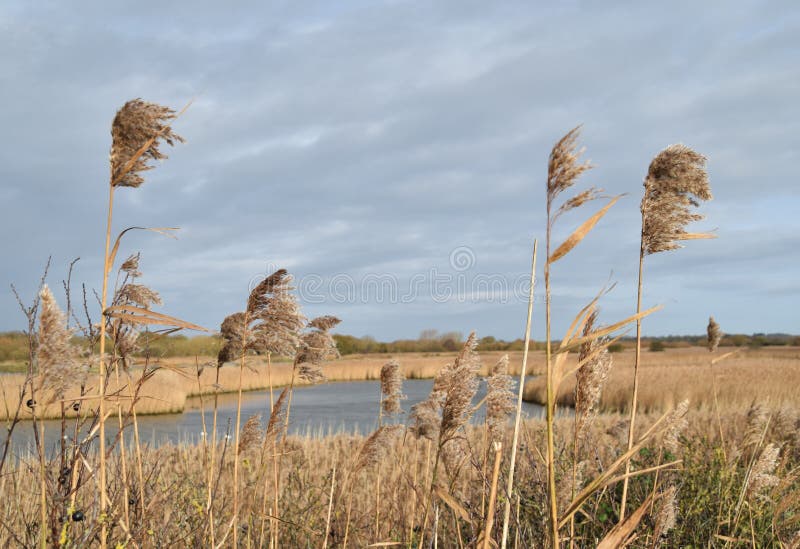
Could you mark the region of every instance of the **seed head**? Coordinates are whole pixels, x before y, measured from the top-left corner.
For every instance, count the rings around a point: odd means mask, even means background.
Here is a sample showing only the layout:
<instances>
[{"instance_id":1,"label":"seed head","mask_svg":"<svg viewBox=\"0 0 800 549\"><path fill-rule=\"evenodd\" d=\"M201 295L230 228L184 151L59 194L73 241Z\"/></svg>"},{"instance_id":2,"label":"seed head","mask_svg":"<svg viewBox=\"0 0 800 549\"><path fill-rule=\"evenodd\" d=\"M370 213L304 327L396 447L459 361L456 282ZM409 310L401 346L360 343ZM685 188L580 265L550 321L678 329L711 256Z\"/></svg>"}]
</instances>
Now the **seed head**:
<instances>
[{"instance_id":1,"label":"seed head","mask_svg":"<svg viewBox=\"0 0 800 549\"><path fill-rule=\"evenodd\" d=\"M382 367L380 376L381 384L381 392L383 396L382 403L382 409L384 414L391 415L402 413L402 408L400 402L405 397L402 392L403 374L399 362L393 358Z\"/></svg>"},{"instance_id":2,"label":"seed head","mask_svg":"<svg viewBox=\"0 0 800 549\"><path fill-rule=\"evenodd\" d=\"M576 433L579 440L584 438L590 425L597 413L597 408L612 365L613 358L605 346L605 339L593 339L582 344L579 354L579 362L585 361L576 373L575 403ZM583 335L587 336L592 332L597 316L596 310L589 317L583 329Z\"/></svg>"},{"instance_id":3,"label":"seed head","mask_svg":"<svg viewBox=\"0 0 800 549\"><path fill-rule=\"evenodd\" d=\"M301 313L295 297L291 292L293 288L291 284L293 278L282 268L263 281L253 290L248 301L248 312L250 320L255 323L252 329L253 337L252 348L260 352L266 352L282 356L293 356L300 344L300 332L306 319Z\"/></svg>"},{"instance_id":4,"label":"seed head","mask_svg":"<svg viewBox=\"0 0 800 549\"><path fill-rule=\"evenodd\" d=\"M42 379L42 389L52 391L54 398L62 398L69 385L78 385L84 383L87 373L85 365L80 362L78 350L71 342L72 333L66 326L65 315L58 305L49 287L45 284L40 292L41 308L37 350L36 354L38 369Z\"/></svg>"},{"instance_id":5,"label":"seed head","mask_svg":"<svg viewBox=\"0 0 800 549\"><path fill-rule=\"evenodd\" d=\"M710 316L707 328L707 346L709 351L712 352L716 350L719 344L723 334L721 332L719 324L714 320L713 316Z\"/></svg>"},{"instance_id":6,"label":"seed head","mask_svg":"<svg viewBox=\"0 0 800 549\"><path fill-rule=\"evenodd\" d=\"M238 454L242 454L258 446L258 445L262 438L261 420L259 415L252 415L246 422L242 429L241 435L239 441Z\"/></svg>"},{"instance_id":7,"label":"seed head","mask_svg":"<svg viewBox=\"0 0 800 549\"><path fill-rule=\"evenodd\" d=\"M644 182L645 192L641 205L642 221L642 245L646 255L680 248L678 241L683 240L686 233L685 227L692 222L701 220L704 216L692 212L691 208L699 205L699 200L708 201L712 196L705 167L706 158L688 147L679 144L669 146L658 154L652 161Z\"/></svg>"},{"instance_id":8,"label":"seed head","mask_svg":"<svg viewBox=\"0 0 800 549\"><path fill-rule=\"evenodd\" d=\"M309 331L302 335L300 345L294 363L299 366L299 376L311 383L317 383L325 379L322 369L322 365L325 361L334 359L340 356L336 345L336 341L328 331L340 322L337 317L325 316L313 319L308 325Z\"/></svg>"},{"instance_id":9,"label":"seed head","mask_svg":"<svg viewBox=\"0 0 800 549\"><path fill-rule=\"evenodd\" d=\"M491 373L487 380L488 389L486 399L486 423L490 433L492 441L498 442L502 441L505 425L509 414L515 410L513 387L513 380L508 374L508 357L506 353L493 367Z\"/></svg>"},{"instance_id":10,"label":"seed head","mask_svg":"<svg viewBox=\"0 0 800 549\"><path fill-rule=\"evenodd\" d=\"M175 118L175 110L138 99L134 99L126 103L117 113L112 124L112 144L110 156L112 185L116 187L139 187L144 181L142 173L153 168L150 162L167 158L159 149L162 142L172 146L185 140L173 132L168 122ZM142 147L146 147L143 153L136 157Z\"/></svg>"},{"instance_id":11,"label":"seed head","mask_svg":"<svg viewBox=\"0 0 800 549\"><path fill-rule=\"evenodd\" d=\"M585 151L577 148L577 139L580 133L580 125L570 131L556 143L551 152L548 165L547 195L549 204L562 192L573 185L580 175L591 168L590 162L579 163L580 156ZM590 196L584 196L581 198L575 197L581 203L585 202Z\"/></svg>"}]
</instances>

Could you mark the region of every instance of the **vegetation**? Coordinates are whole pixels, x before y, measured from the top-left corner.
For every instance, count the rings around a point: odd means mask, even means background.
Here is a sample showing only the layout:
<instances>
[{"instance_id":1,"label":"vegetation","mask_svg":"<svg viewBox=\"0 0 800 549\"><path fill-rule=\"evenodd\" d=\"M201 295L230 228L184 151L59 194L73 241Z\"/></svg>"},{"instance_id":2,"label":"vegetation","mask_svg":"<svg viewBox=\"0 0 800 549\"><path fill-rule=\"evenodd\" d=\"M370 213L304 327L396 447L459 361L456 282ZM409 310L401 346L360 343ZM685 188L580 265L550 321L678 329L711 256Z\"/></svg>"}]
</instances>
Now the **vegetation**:
<instances>
[{"instance_id":1,"label":"vegetation","mask_svg":"<svg viewBox=\"0 0 800 549\"><path fill-rule=\"evenodd\" d=\"M153 310L162 303L158 293L140 283L139 253L116 264L125 229L112 241L114 193L141 186L151 161L165 158L159 147L183 141L170 127L175 111L136 99L125 104L113 121L100 322L93 322L84 296L83 319L74 311L69 278L65 283L67 309L62 310L46 283L46 272L31 306L19 302L27 322L23 340L25 373L2 378L8 430L0 458L0 495L11 504L0 507L0 540L7 546L36 546L361 547L365 546L554 547L656 547L717 545L790 546L800 543L800 441L797 409L753 404L746 410L732 397L730 373L742 355L719 347L723 333L712 317L709 321L703 358L688 365L689 353L667 371L692 382L674 387L673 398L688 391L701 405L691 410L688 401L658 400L665 383L653 383L642 346L641 321L660 307L643 309L642 270L644 256L677 248L676 241L706 237L683 230L686 223L700 218L688 208L710 197L701 156L684 146L669 146L652 161L646 177L636 315L599 326L597 312L605 287L574 318L560 341L551 336L552 287L558 284L556 263L574 250L619 199L592 188L563 199L589 165L580 161L577 127L556 143L548 160L544 276L546 318L543 352L530 349L538 243L534 242L528 312L520 366L515 368L505 353L487 367L480 353L507 345L492 339L427 332L414 346L397 342L397 349L422 351L421 367L364 356L360 369L327 362L338 355L337 343L356 351L361 340L332 337L337 317L304 318L294 297L290 275L282 268L263 280L221 324L218 339L197 340L207 346L192 365L178 365L153 352L178 330L208 331L201 327ZM288 437L293 387L335 377L339 375L380 378L375 410L380 426L368 437L336 436L321 439ZM137 419L151 401L171 403L192 394L200 395L201 418L211 409L212 425L203 424L202 442L154 449L142 444ZM401 411L403 377L434 376L431 394L411 409L409 426L391 419ZM545 406L545 421L521 422L522 382L514 395L511 375L516 372L523 381L527 373L543 373L527 391ZM556 223L562 215L599 199L608 201L556 247ZM268 386L267 420L240 417L243 390ZM795 403L777 384L790 386L792 364L757 373L771 380L765 400ZM620 369L608 351L628 325L638 326L632 361ZM218 422L219 394L224 390L236 391L237 421L223 428ZM30 455L13 454L13 433L28 418L36 445ZM57 447L45 448L45 417L61 418ZM486 375L489 393L476 407L474 402L481 375ZM573 404L574 416L557 420L558 404ZM486 406L484 425L469 424L479 406ZM456 354L449 363L432 354L441 349ZM109 422L117 428L115 436L106 436ZM626 416L601 412L620 409Z\"/></svg>"}]
</instances>

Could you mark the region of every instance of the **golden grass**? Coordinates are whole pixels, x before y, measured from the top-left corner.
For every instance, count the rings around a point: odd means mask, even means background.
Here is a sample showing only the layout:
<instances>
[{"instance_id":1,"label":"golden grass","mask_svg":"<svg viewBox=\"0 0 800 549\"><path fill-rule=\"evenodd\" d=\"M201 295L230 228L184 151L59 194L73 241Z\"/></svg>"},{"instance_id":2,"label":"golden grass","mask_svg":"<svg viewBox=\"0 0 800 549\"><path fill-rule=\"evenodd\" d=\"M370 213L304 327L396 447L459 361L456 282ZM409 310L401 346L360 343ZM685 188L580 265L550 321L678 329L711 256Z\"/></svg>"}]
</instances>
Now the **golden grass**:
<instances>
[{"instance_id":1,"label":"golden grass","mask_svg":"<svg viewBox=\"0 0 800 549\"><path fill-rule=\"evenodd\" d=\"M155 362L161 368L142 387L136 407L137 416L168 413L178 413L184 410L190 397L215 393L215 366L204 368L198 384L194 358L170 358ZM381 367L392 357L388 355L350 355L345 358L327 363L323 369L329 381L346 381L379 380ZM406 378L431 378L447 363L455 358L456 353L411 353L397 355ZM24 380L24 375L19 374L0 375L0 420L12 417L17 404L20 387ZM270 387L266 360L259 357L249 357L242 378L242 387L244 391L264 390ZM221 368L219 380L220 392L227 393L238 391L239 370L236 364L228 363ZM277 387L290 385L292 363L272 361L272 386ZM107 390L108 395L119 394L124 408L128 393L125 383L126 375L121 373L121 385L116 383L112 374ZM45 407L40 405L36 416L48 419L60 418L61 410L58 402ZM498 351L483 353L482 375L488 374L488 369L505 353ZM71 407L80 394L74 389L66 393L67 412L68 418L77 415ZM89 410L96 402L96 388L88 387L85 392L89 395L82 410ZM521 364L521 353L512 353L510 355L510 373L518 372ZM133 368L130 375L133 385L141 374L141 370ZM305 384L302 380L296 379L294 384L299 386ZM209 357L199 359L200 364L210 361ZM27 419L30 415L26 408L23 417ZM112 395L106 400L117 400Z\"/></svg>"},{"instance_id":2,"label":"golden grass","mask_svg":"<svg viewBox=\"0 0 800 549\"><path fill-rule=\"evenodd\" d=\"M327 534L329 547L341 547L348 518L348 500L352 501L349 547L365 547L375 542L415 548L420 538L423 508L415 502L415 494L428 488L433 457L425 441L400 433L387 446L376 464L355 467L366 437L341 434L327 437L290 437L280 460L281 517L288 522L281 528L281 547L321 547ZM744 410L723 415L729 462L716 458L717 430L713 413L691 411L685 444L674 458L684 460L661 475L680 485L678 525L661 547L702 546L717 533L729 534L726 523L719 525L713 518L720 512L725 518L735 506L751 456L760 452L746 443L747 421ZM205 473L202 465L208 457L203 445L182 444L143 450L146 507L133 498L131 535L140 547L208 547L208 514L203 512ZM464 459L443 469L436 533L440 547L455 547L460 536L465 547L476 547L491 501L492 469L482 467L484 460L493 458L481 426L469 426L465 434L469 442ZM542 481L545 423L531 419L522 423L516 485L522 498L514 500L508 547L545 547L546 486ZM37 459L30 454L0 478L0 497L11 504L0 506L0 547L33 546L37 530L28 528L37 518L36 470L25 461ZM241 455L241 485L244 496L240 512L240 540L243 546L258 546L262 493L273 493L273 468L265 469L257 446ZM616 414L600 415L588 433L587 445L593 450L585 471L588 478L613 461L626 442L625 417ZM56 523L71 547L93 547L100 528L100 512L92 477L84 472L85 482L78 488L75 507L86 519ZM214 522L218 543L229 547L232 536L233 450L221 440L217 452L223 464L215 471ZM767 493L776 500L792 493L793 471L800 458L800 436L774 419L762 445L780 441L783 461L774 473L783 480ZM750 501L756 529L753 534L758 546L778 546L778 537L788 543L796 529L792 517L771 523L774 503L755 498ZM585 507L593 519L583 518L575 525L578 537L596 541L615 521L604 509L613 508L617 496L613 489L599 491ZM127 537L120 524L123 490L120 480L120 455L109 456L110 541L122 543ZM557 471L565 475L571 467L569 452L571 419L563 418L556 422ZM649 497L652 487L646 477L637 477L630 486L633 505ZM658 465L661 441L656 440L638 457L640 469ZM655 540L652 523L643 524L637 531L641 547L650 547ZM559 506L562 510L570 498L569 485L559 485ZM750 540L749 517L733 535ZM656 417L644 415L639 417L639 432L651 425ZM95 451L85 456L85 463L95 468L98 458ZM503 438L503 448L508 448L512 435L510 422ZM59 463L49 464L51 478L59 476ZM495 507L494 524L502 522L502 508ZM376 497L375 486L380 478L381 492L392 497ZM59 504L51 512L64 510ZM375 529L375 515L381 518Z\"/></svg>"},{"instance_id":3,"label":"golden grass","mask_svg":"<svg viewBox=\"0 0 800 549\"><path fill-rule=\"evenodd\" d=\"M712 356L718 356L734 349L722 348L713 355L706 350L698 348L670 349L664 352L643 352L640 370L639 406L645 412L662 410L673 406L688 397L691 407L709 409L713 407L713 382L717 385L720 407L724 409L741 409L756 401L774 406L789 405L800 406L800 347L768 347L755 350L746 349L714 365L712 370L709 361ZM633 383L634 351L630 351L612 354L614 362L599 405L600 411L607 412L628 411ZM526 383L524 399L530 402L543 403L546 399L544 380L540 377ZM571 375L564 380L558 391L557 402L563 406L574 406L575 376ZM571 364L575 365L575 357L570 357Z\"/></svg>"}]
</instances>

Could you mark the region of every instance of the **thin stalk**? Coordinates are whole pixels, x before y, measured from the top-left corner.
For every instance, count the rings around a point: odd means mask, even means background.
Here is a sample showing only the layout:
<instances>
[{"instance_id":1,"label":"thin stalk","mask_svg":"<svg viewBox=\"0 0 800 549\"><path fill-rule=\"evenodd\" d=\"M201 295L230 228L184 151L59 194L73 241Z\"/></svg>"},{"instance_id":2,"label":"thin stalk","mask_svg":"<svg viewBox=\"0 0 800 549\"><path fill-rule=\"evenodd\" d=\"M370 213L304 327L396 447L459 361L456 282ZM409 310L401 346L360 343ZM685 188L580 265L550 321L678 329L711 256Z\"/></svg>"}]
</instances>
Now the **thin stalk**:
<instances>
[{"instance_id":1,"label":"thin stalk","mask_svg":"<svg viewBox=\"0 0 800 549\"><path fill-rule=\"evenodd\" d=\"M715 411L718 427L720 438L720 443L724 459L727 461L727 458L725 446L725 442L718 399L718 392L715 371L713 366L714 364L713 359L710 359L709 365L711 377Z\"/></svg>"},{"instance_id":2,"label":"thin stalk","mask_svg":"<svg viewBox=\"0 0 800 549\"><path fill-rule=\"evenodd\" d=\"M425 531L429 514L430 508L433 503L434 495L434 491L436 483L439 463L441 455L442 445L440 442L437 447L433 468L431 475L430 487L428 493L421 528L420 541L417 549L423 549ZM436 531L436 526L434 529L434 536Z\"/></svg>"},{"instance_id":3,"label":"thin stalk","mask_svg":"<svg viewBox=\"0 0 800 549\"><path fill-rule=\"evenodd\" d=\"M637 408L639 379L638 375L641 355L641 317L636 320L636 347L634 369L634 378L629 427L627 448L628 452L633 447L635 420ZM644 243L642 238L640 246L637 299L637 316L641 311L641 307L643 288ZM628 490L630 467L630 460L627 460L625 471L626 475L623 484L622 497L620 506L619 523L622 523L625 517Z\"/></svg>"},{"instance_id":4,"label":"thin stalk","mask_svg":"<svg viewBox=\"0 0 800 549\"><path fill-rule=\"evenodd\" d=\"M41 416L38 420L40 433L37 446L39 457L40 495L40 520L41 524L40 529L40 544L43 549L47 549L47 497L46 466L44 437L45 425ZM35 403L32 408L34 411L34 430L36 425ZM35 397L32 390L32 398L36 398Z\"/></svg>"},{"instance_id":5,"label":"thin stalk","mask_svg":"<svg viewBox=\"0 0 800 549\"><path fill-rule=\"evenodd\" d=\"M268 441L266 435L262 446L261 457L262 473L264 477L261 512L261 518L259 540L259 547L263 546L263 539L265 530L267 502L269 489L269 473L265 458L266 447ZM269 417L271 418L274 410L273 389L271 374L271 353L267 352L268 376L268 380L270 399L270 412ZM274 463L276 460L274 443L273 439L273 454L272 458ZM274 522L273 519L269 519L271 524ZM269 535L271 535L272 527Z\"/></svg>"},{"instance_id":6,"label":"thin stalk","mask_svg":"<svg viewBox=\"0 0 800 549\"><path fill-rule=\"evenodd\" d=\"M233 492L234 504L233 514L234 518L233 539L233 546L238 548L238 524L239 502L239 485L238 481L239 465L239 448L240 430L242 389L243 373L245 361L246 340L248 321L248 313L245 311L244 320L244 325L242 333L242 354L240 358L237 400L237 407L235 431L234 466Z\"/></svg>"},{"instance_id":7,"label":"thin stalk","mask_svg":"<svg viewBox=\"0 0 800 549\"><path fill-rule=\"evenodd\" d=\"M494 444L495 451L494 466L493 471L488 510L485 523L485 531L483 543L483 549L489 549L490 545L491 533L493 525L494 519L498 480L502 454L502 444L498 442Z\"/></svg>"},{"instance_id":8,"label":"thin stalk","mask_svg":"<svg viewBox=\"0 0 800 549\"><path fill-rule=\"evenodd\" d=\"M336 465L334 462L332 472L331 481L331 485L329 497L328 511L327 511L325 535L322 546L322 549L326 549L327 547L330 529L331 517L332 516L333 498L335 485Z\"/></svg>"},{"instance_id":9,"label":"thin stalk","mask_svg":"<svg viewBox=\"0 0 800 549\"><path fill-rule=\"evenodd\" d=\"M122 416L121 405L118 396L116 404L117 410L120 444L121 469L123 488L123 513L126 524L130 525L129 506L129 493L126 458L125 448L124 423ZM115 378L117 389L118 391L120 387L119 367L118 360L115 352L114 362ZM135 404L131 402L132 408ZM127 537L130 538L130 533Z\"/></svg>"},{"instance_id":10,"label":"thin stalk","mask_svg":"<svg viewBox=\"0 0 800 549\"><path fill-rule=\"evenodd\" d=\"M557 497L555 478L554 420L555 402L553 383L553 370L551 340L551 309L550 256L552 219L551 214L551 202L548 198L547 205L547 220L546 251L547 259L545 263L546 335L546 391L547 395L546 410L547 438L547 461L549 504L549 517L551 540L552 547L559 548Z\"/></svg>"},{"instance_id":11,"label":"thin stalk","mask_svg":"<svg viewBox=\"0 0 800 549\"><path fill-rule=\"evenodd\" d=\"M533 247L528 307L524 343L522 366L520 372L515 420L509 469L506 491L501 549L505 549L508 537L510 514L510 500L513 488L517 448L519 439L523 393L525 378L527 371L527 363L529 351L534 295L536 262L538 242L535 238Z\"/></svg>"},{"instance_id":12,"label":"thin stalk","mask_svg":"<svg viewBox=\"0 0 800 549\"><path fill-rule=\"evenodd\" d=\"M215 547L215 536L213 510L214 478L214 472L215 458L217 443L216 435L217 431L218 407L220 365L217 365L216 370L214 393L214 403L212 424L211 445L211 452L209 464L208 477L207 508L210 534L211 547Z\"/></svg>"},{"instance_id":13,"label":"thin stalk","mask_svg":"<svg viewBox=\"0 0 800 549\"><path fill-rule=\"evenodd\" d=\"M106 330L105 311L107 303L108 285L108 275L111 267L109 263L109 255L113 214L114 185L109 184L109 193L107 219L101 299L101 317L99 335L99 377L98 381L99 403L99 444L100 450L99 455L100 507L101 517L105 518L108 506L107 495L107 483L105 446L106 442L105 431L105 395L106 369L105 353L106 337ZM100 537L101 549L105 549L107 545L107 521L102 519Z\"/></svg>"}]
</instances>

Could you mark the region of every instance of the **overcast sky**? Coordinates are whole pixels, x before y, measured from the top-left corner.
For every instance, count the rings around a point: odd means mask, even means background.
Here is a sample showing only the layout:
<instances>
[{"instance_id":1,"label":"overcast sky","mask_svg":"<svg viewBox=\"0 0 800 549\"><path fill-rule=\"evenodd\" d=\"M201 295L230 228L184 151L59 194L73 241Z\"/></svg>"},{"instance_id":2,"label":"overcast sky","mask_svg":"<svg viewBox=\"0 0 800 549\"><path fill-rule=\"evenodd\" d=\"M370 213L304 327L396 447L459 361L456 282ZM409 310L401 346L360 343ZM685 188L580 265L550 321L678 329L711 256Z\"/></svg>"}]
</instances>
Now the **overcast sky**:
<instances>
[{"instance_id":1,"label":"overcast sky","mask_svg":"<svg viewBox=\"0 0 800 549\"><path fill-rule=\"evenodd\" d=\"M132 225L181 227L177 241L145 232L126 237L119 257L141 250L144 281L164 296L163 312L215 329L226 314L242 309L250 285L272 268L285 267L296 277L308 315L334 314L344 319L339 332L389 339L414 337L427 328L515 339L523 335L526 304L519 286L529 268L532 238L544 238L544 186L549 148L566 130L583 123L582 143L595 168L578 182L578 189L597 184L610 194L627 193L585 241L553 269L553 308L556 335L608 279L618 284L602 303L602 321L611 322L634 312L642 181L651 157L668 144L682 142L706 155L715 200L700 208L708 218L693 229L717 231L718 240L689 242L685 249L646 258L644 304L666 306L643 324L645 334L701 333L712 313L726 332L798 332L800 202L797 171L800 160L800 8L791 0L783 2L355 2L195 2L181 6L167 2L8 2L0 4L0 258L0 330L22 329L23 319L8 287L12 283L30 300L45 260L52 254L51 286L59 286L70 260L80 256L73 279L99 289L105 218L111 119L124 101L137 97L179 108L194 100L174 129L188 139L136 189L119 189L115 201L115 232ZM554 238L561 240L600 203L560 221ZM542 306L538 303L533 337L542 338Z\"/></svg>"}]
</instances>

